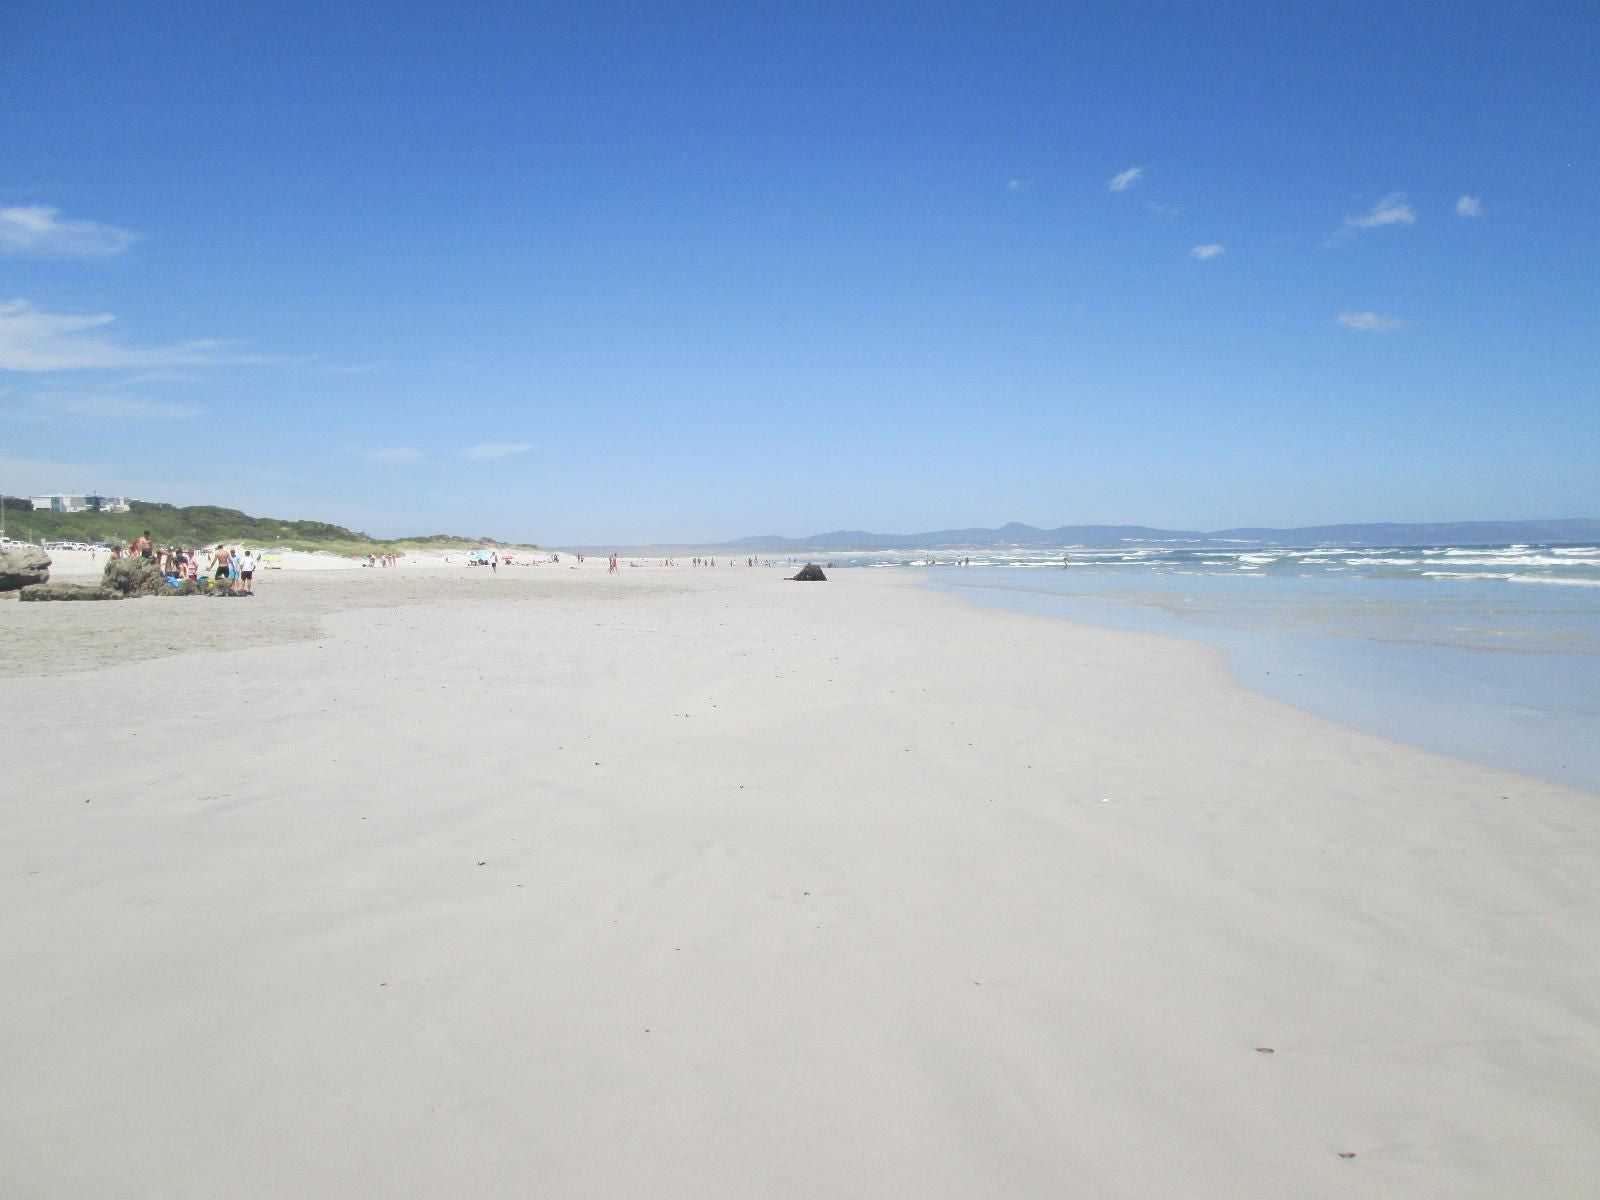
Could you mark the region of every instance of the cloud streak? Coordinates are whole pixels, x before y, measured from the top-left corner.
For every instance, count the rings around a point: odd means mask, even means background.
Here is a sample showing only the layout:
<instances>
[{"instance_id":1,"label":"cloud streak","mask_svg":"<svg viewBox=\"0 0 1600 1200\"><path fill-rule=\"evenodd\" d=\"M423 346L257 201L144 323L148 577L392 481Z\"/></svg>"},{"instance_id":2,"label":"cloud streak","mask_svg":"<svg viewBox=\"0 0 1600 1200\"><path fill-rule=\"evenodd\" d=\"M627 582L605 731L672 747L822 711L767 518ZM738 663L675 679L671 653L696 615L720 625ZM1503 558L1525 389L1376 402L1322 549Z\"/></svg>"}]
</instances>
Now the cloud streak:
<instances>
[{"instance_id":1,"label":"cloud streak","mask_svg":"<svg viewBox=\"0 0 1600 1200\"><path fill-rule=\"evenodd\" d=\"M1369 213L1359 217L1347 217L1344 222L1347 227L1355 229L1370 229L1395 224L1415 224L1416 216L1407 201L1407 193L1398 192L1389 194L1379 201Z\"/></svg>"},{"instance_id":2,"label":"cloud streak","mask_svg":"<svg viewBox=\"0 0 1600 1200\"><path fill-rule=\"evenodd\" d=\"M138 237L132 232L96 222L61 218L58 209L46 206L15 206L0 208L0 254L14 256L88 258L113 256L126 250Z\"/></svg>"},{"instance_id":3,"label":"cloud streak","mask_svg":"<svg viewBox=\"0 0 1600 1200\"><path fill-rule=\"evenodd\" d=\"M464 451L465 457L475 460L493 460L524 453L534 448L532 443L500 443L481 443L473 446Z\"/></svg>"},{"instance_id":4,"label":"cloud streak","mask_svg":"<svg viewBox=\"0 0 1600 1200\"><path fill-rule=\"evenodd\" d=\"M202 406L156 400L132 395L78 391L74 392L47 392L33 395L19 413L26 420L42 422L132 422L182 420L197 417L205 411Z\"/></svg>"},{"instance_id":5,"label":"cloud streak","mask_svg":"<svg viewBox=\"0 0 1600 1200\"><path fill-rule=\"evenodd\" d=\"M1116 192L1126 191L1136 183L1142 176L1145 168L1138 166L1134 166L1115 175L1107 183L1109 190Z\"/></svg>"},{"instance_id":6,"label":"cloud streak","mask_svg":"<svg viewBox=\"0 0 1600 1200\"><path fill-rule=\"evenodd\" d=\"M1225 246L1213 243L1194 246L1189 252L1190 257L1199 261L1206 261L1220 256L1225 253Z\"/></svg>"},{"instance_id":7,"label":"cloud streak","mask_svg":"<svg viewBox=\"0 0 1600 1200\"><path fill-rule=\"evenodd\" d=\"M1363 312L1343 312L1338 314L1337 321L1345 328L1361 332L1391 332L1402 328L1406 325L1403 320L1369 311Z\"/></svg>"},{"instance_id":8,"label":"cloud streak","mask_svg":"<svg viewBox=\"0 0 1600 1200\"><path fill-rule=\"evenodd\" d=\"M22 300L0 301L0 371L37 372L139 368L258 361L244 358L223 358L219 352L223 343L214 340L194 341L169 346L146 348L126 347L104 336L103 331L117 319L111 314L75 315L43 312Z\"/></svg>"},{"instance_id":9,"label":"cloud streak","mask_svg":"<svg viewBox=\"0 0 1600 1200\"><path fill-rule=\"evenodd\" d=\"M1462 195L1456 203L1455 210L1458 215L1471 218L1481 217L1484 213L1484 209L1480 198L1469 195Z\"/></svg>"}]
</instances>

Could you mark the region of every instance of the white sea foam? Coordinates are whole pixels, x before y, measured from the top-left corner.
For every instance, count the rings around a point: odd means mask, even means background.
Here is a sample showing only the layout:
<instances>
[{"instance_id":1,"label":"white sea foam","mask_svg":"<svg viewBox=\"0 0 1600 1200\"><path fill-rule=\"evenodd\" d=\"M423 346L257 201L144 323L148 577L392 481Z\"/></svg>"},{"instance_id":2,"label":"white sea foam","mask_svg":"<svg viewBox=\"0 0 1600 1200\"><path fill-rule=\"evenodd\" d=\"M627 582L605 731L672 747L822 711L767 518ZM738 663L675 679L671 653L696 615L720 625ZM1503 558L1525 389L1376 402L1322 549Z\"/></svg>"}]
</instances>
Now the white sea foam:
<instances>
[{"instance_id":1,"label":"white sea foam","mask_svg":"<svg viewBox=\"0 0 1600 1200\"><path fill-rule=\"evenodd\" d=\"M1534 548L1528 544L1516 544L1501 548L1485 546L1467 547L1452 547L1444 549L1443 553L1450 557L1474 557L1486 555L1505 556L1524 554Z\"/></svg>"},{"instance_id":2,"label":"white sea foam","mask_svg":"<svg viewBox=\"0 0 1600 1200\"><path fill-rule=\"evenodd\" d=\"M1540 576L1516 574L1506 576L1510 581L1520 583L1532 583L1593 588L1600 588L1600 579L1566 578L1551 576Z\"/></svg>"},{"instance_id":3,"label":"white sea foam","mask_svg":"<svg viewBox=\"0 0 1600 1200\"><path fill-rule=\"evenodd\" d=\"M1470 555L1451 556L1451 565L1510 566L1550 566L1555 567L1600 566L1600 557L1583 558L1573 557L1556 557L1551 555L1532 553L1501 553L1478 551Z\"/></svg>"},{"instance_id":4,"label":"white sea foam","mask_svg":"<svg viewBox=\"0 0 1600 1200\"><path fill-rule=\"evenodd\" d=\"M1364 576L1379 577L1388 583L1406 579L1512 581L1566 583L1582 588L1600 586L1600 546L1436 547L1284 547L1252 545L1199 547L1172 542L1135 545L1126 542L1113 546L980 546L822 552L842 565L953 569L965 557L969 566L1008 571L1047 572L1063 568L1121 579L1180 574L1281 580L1287 573L1306 580L1340 574L1346 583Z\"/></svg>"}]
</instances>

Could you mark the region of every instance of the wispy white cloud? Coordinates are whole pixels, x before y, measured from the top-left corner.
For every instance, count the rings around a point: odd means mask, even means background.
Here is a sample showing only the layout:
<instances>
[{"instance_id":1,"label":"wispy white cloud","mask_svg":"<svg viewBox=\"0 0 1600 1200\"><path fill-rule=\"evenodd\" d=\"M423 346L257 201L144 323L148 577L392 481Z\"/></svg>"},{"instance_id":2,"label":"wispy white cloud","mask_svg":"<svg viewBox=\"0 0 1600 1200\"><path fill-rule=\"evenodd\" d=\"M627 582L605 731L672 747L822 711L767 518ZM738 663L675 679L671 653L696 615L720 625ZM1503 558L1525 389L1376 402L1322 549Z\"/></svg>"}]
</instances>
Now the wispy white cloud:
<instances>
[{"instance_id":1,"label":"wispy white cloud","mask_svg":"<svg viewBox=\"0 0 1600 1200\"><path fill-rule=\"evenodd\" d=\"M1382 198L1369 213L1359 217L1346 217L1345 226L1356 229L1369 229L1394 224L1415 224L1416 216L1407 201L1406 193L1396 192Z\"/></svg>"},{"instance_id":2,"label":"wispy white cloud","mask_svg":"<svg viewBox=\"0 0 1600 1200\"><path fill-rule=\"evenodd\" d=\"M1029 181L1019 178L1012 178L1007 180L1006 185L1007 190L1014 192L1018 192L1026 189Z\"/></svg>"},{"instance_id":3,"label":"wispy white cloud","mask_svg":"<svg viewBox=\"0 0 1600 1200\"><path fill-rule=\"evenodd\" d=\"M1378 314L1370 311L1364 312L1345 312L1338 314L1337 321L1347 329L1364 332L1390 332L1405 327L1405 322L1398 318Z\"/></svg>"},{"instance_id":4,"label":"wispy white cloud","mask_svg":"<svg viewBox=\"0 0 1600 1200\"><path fill-rule=\"evenodd\" d=\"M136 240L136 235L129 231L92 221L61 218L57 208L45 206L0 207L0 254L45 257L104 257L121 253Z\"/></svg>"},{"instance_id":5,"label":"wispy white cloud","mask_svg":"<svg viewBox=\"0 0 1600 1200\"><path fill-rule=\"evenodd\" d=\"M62 391L37 393L29 397L17 410L17 415L26 420L44 422L127 422L181 420L199 416L204 410L202 406L164 401L114 392Z\"/></svg>"},{"instance_id":6,"label":"wispy white cloud","mask_svg":"<svg viewBox=\"0 0 1600 1200\"><path fill-rule=\"evenodd\" d=\"M1118 192L1127 190L1141 178L1144 172L1144 167L1134 166L1115 175L1108 182L1108 188L1113 191Z\"/></svg>"},{"instance_id":7,"label":"wispy white cloud","mask_svg":"<svg viewBox=\"0 0 1600 1200\"><path fill-rule=\"evenodd\" d=\"M464 453L466 457L477 460L488 460L502 458L524 453L534 448L534 443L481 443L468 448Z\"/></svg>"},{"instance_id":8,"label":"wispy white cloud","mask_svg":"<svg viewBox=\"0 0 1600 1200\"><path fill-rule=\"evenodd\" d=\"M1201 261L1208 260L1223 255L1226 249L1223 245L1214 243L1194 246L1188 253L1191 258Z\"/></svg>"},{"instance_id":9,"label":"wispy white cloud","mask_svg":"<svg viewBox=\"0 0 1600 1200\"><path fill-rule=\"evenodd\" d=\"M364 449L359 452L361 456L369 461L383 463L411 463L421 461L424 457L422 450L411 447L398 446Z\"/></svg>"},{"instance_id":10,"label":"wispy white cloud","mask_svg":"<svg viewBox=\"0 0 1600 1200\"><path fill-rule=\"evenodd\" d=\"M77 315L43 312L22 300L0 301L0 370L26 372L164 367L177 365L261 361L254 359L221 356L222 342L206 340L161 347L137 348L121 345L100 333L117 319L111 314Z\"/></svg>"},{"instance_id":11,"label":"wispy white cloud","mask_svg":"<svg viewBox=\"0 0 1600 1200\"><path fill-rule=\"evenodd\" d=\"M1150 211L1162 216L1176 216L1182 213L1183 209L1179 206L1151 201L1147 203L1147 207Z\"/></svg>"},{"instance_id":12,"label":"wispy white cloud","mask_svg":"<svg viewBox=\"0 0 1600 1200\"><path fill-rule=\"evenodd\" d=\"M1456 203L1455 210L1458 215L1465 217L1481 217L1484 213L1484 209L1480 198L1469 195L1462 195Z\"/></svg>"}]
</instances>

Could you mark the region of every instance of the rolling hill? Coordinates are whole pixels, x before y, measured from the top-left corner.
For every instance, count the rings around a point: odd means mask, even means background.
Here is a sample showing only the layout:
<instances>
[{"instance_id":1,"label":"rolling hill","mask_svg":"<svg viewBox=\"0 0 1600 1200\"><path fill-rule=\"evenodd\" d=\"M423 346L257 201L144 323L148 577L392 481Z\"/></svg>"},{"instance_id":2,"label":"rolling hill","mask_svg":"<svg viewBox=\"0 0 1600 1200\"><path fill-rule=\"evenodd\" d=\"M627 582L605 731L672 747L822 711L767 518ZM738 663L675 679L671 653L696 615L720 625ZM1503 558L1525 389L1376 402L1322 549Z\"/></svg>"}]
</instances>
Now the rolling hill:
<instances>
[{"instance_id":1,"label":"rolling hill","mask_svg":"<svg viewBox=\"0 0 1600 1200\"><path fill-rule=\"evenodd\" d=\"M237 510L214 506L181 507L150 501L131 501L129 513L59 513L33 510L27 498L4 498L6 535L17 540L127 543L147 529L155 543L195 546L232 542L349 554L401 553L408 549L443 548L502 545L492 539L442 534L386 540L327 522L256 517Z\"/></svg>"}]
</instances>

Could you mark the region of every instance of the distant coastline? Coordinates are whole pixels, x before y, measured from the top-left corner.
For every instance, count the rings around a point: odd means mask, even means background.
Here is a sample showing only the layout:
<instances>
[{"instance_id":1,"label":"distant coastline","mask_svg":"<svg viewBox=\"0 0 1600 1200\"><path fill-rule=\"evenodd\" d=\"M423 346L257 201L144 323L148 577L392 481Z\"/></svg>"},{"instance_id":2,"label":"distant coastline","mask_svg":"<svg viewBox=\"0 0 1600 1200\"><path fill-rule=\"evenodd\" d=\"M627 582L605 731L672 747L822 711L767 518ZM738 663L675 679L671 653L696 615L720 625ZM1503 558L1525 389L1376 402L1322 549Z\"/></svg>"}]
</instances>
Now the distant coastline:
<instances>
[{"instance_id":1,"label":"distant coastline","mask_svg":"<svg viewBox=\"0 0 1600 1200\"><path fill-rule=\"evenodd\" d=\"M1103 548L1145 543L1192 546L1351 547L1499 546L1521 544L1600 544L1600 518L1562 518L1510 521L1339 524L1289 528L1245 527L1213 531L1178 530L1134 525L1068 525L1046 530L1017 522L994 528L949 529L907 534L888 534L841 530L795 538L778 535L758 535L721 542L686 542L618 547L645 554L692 549L721 550L736 553L767 551L784 554L884 550L973 548L998 545ZM561 547L585 552L607 548L597 544Z\"/></svg>"}]
</instances>

